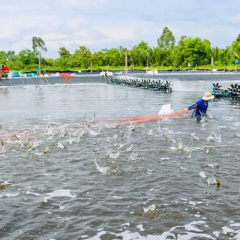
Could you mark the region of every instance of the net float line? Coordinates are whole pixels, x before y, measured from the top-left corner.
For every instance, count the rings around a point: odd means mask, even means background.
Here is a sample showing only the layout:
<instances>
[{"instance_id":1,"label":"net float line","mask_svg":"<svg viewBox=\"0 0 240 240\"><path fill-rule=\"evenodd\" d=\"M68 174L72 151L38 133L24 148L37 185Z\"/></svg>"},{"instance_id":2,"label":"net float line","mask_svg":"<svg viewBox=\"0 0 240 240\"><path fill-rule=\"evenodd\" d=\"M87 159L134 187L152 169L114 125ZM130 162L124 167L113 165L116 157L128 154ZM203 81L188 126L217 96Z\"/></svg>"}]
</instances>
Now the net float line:
<instances>
[{"instance_id":1,"label":"net float line","mask_svg":"<svg viewBox=\"0 0 240 240\"><path fill-rule=\"evenodd\" d=\"M181 111L174 112L163 114L155 114L151 115L135 116L125 117L111 118L95 120L94 122L116 122L118 126L119 125L125 125L130 124L147 122L156 121L160 119L168 118L171 117L175 117L180 116L186 112L185 110L181 110Z\"/></svg>"}]
</instances>

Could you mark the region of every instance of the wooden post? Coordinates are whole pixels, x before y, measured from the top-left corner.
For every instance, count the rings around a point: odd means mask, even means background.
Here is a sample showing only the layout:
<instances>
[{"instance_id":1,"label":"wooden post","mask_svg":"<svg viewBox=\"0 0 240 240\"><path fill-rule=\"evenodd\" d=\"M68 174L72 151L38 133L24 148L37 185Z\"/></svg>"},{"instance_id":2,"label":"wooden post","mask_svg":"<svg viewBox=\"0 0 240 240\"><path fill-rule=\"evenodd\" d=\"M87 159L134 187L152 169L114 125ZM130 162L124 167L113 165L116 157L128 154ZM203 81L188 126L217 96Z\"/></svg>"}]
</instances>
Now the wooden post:
<instances>
[{"instance_id":1,"label":"wooden post","mask_svg":"<svg viewBox=\"0 0 240 240\"><path fill-rule=\"evenodd\" d=\"M128 74L128 59L127 52L127 48L125 48L125 74Z\"/></svg>"},{"instance_id":2,"label":"wooden post","mask_svg":"<svg viewBox=\"0 0 240 240\"><path fill-rule=\"evenodd\" d=\"M92 73L92 59L90 62L90 70Z\"/></svg>"},{"instance_id":3,"label":"wooden post","mask_svg":"<svg viewBox=\"0 0 240 240\"><path fill-rule=\"evenodd\" d=\"M39 53L39 77L41 74L41 53Z\"/></svg>"},{"instance_id":4,"label":"wooden post","mask_svg":"<svg viewBox=\"0 0 240 240\"><path fill-rule=\"evenodd\" d=\"M213 56L211 58L211 72L213 72L213 67L214 63Z\"/></svg>"}]
</instances>

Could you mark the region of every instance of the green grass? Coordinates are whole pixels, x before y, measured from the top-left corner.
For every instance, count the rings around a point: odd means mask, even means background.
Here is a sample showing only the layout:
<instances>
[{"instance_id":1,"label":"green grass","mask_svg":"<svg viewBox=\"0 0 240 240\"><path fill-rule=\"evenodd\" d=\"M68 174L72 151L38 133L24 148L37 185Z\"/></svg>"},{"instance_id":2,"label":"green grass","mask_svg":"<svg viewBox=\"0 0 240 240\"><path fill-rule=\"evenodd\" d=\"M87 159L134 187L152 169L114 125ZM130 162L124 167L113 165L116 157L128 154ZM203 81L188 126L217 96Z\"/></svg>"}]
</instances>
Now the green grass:
<instances>
[{"instance_id":1,"label":"green grass","mask_svg":"<svg viewBox=\"0 0 240 240\"><path fill-rule=\"evenodd\" d=\"M122 66L93 66L92 71L124 71L125 68ZM89 71L92 69L88 68L74 68L62 69L54 67L46 67L46 69L41 69L42 72L49 71ZM184 70L189 70L188 66L180 69L181 68L176 68L172 66L167 67L163 66L151 67L152 66L148 67L148 70L169 71ZM210 71L211 69L211 65L203 65L205 66L200 66L189 68L192 70L206 70ZM145 66L133 66L128 66L128 71L137 70L147 71ZM36 72L36 68L32 68L34 69L25 69L17 70L11 69L11 72ZM235 69L235 65L231 64L233 65L229 65L225 66L226 71L234 71ZM214 69L220 70L224 70L224 65L217 65L219 66L214 66ZM240 69L240 65L237 65L238 69Z\"/></svg>"}]
</instances>

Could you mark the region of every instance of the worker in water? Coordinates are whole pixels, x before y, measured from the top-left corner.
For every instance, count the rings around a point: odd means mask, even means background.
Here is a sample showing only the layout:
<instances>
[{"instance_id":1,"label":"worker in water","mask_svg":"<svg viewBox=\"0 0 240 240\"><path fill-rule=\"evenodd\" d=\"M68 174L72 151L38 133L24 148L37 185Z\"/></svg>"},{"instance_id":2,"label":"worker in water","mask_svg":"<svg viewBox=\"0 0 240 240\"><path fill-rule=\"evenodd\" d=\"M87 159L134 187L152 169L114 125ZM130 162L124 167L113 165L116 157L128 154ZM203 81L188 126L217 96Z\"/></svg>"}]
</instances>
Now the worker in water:
<instances>
[{"instance_id":1,"label":"worker in water","mask_svg":"<svg viewBox=\"0 0 240 240\"><path fill-rule=\"evenodd\" d=\"M1 64L0 67L0 79L3 77L7 77L9 72L10 72L10 69L8 68L9 67L3 64Z\"/></svg>"},{"instance_id":2,"label":"worker in water","mask_svg":"<svg viewBox=\"0 0 240 240\"><path fill-rule=\"evenodd\" d=\"M206 116L206 114L208 107L208 101L213 99L214 97L210 92L206 92L203 97L203 98L198 101L192 105L185 109L185 111L187 111L193 109L194 109L194 111L193 116L196 117L196 121L199 122L201 121L202 117Z\"/></svg>"}]
</instances>

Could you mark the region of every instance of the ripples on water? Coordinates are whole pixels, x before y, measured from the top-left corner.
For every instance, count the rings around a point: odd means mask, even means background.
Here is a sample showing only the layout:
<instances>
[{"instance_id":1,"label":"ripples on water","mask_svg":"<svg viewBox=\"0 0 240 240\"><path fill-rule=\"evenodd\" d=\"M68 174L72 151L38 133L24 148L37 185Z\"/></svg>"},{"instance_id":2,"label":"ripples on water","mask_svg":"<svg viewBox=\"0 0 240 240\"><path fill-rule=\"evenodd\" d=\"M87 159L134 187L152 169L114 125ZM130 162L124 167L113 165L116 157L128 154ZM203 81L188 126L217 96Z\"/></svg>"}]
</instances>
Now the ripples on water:
<instances>
[{"instance_id":1,"label":"ripples on water","mask_svg":"<svg viewBox=\"0 0 240 240\"><path fill-rule=\"evenodd\" d=\"M181 117L131 125L116 126L114 123L94 121L101 118L154 114L158 112L163 104L171 103L175 111L180 110L198 100L208 89L197 91L202 84L194 81L195 91L186 92L183 84L181 92L175 90L171 95L140 89L101 84L17 87L0 88L0 109L1 129L0 156L1 172L0 197L1 201L0 216L0 239L141 239L240 239L239 199L240 153L239 106L232 105L226 100L220 100L210 103L209 114L213 117L198 124L190 117L190 112Z\"/></svg>"}]
</instances>

